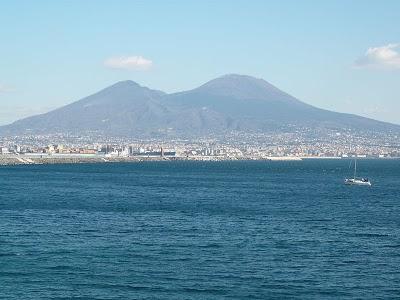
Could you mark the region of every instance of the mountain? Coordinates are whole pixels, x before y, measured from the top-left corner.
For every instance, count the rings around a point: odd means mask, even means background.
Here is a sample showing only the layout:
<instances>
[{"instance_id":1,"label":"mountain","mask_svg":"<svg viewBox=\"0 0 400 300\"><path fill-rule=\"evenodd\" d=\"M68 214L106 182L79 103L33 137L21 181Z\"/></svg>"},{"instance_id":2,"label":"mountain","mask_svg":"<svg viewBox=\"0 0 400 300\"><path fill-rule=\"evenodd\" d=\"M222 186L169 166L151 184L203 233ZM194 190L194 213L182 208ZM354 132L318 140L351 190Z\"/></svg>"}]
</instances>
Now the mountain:
<instances>
[{"instance_id":1,"label":"mountain","mask_svg":"<svg viewBox=\"0 0 400 300\"><path fill-rule=\"evenodd\" d=\"M280 90L264 80L248 76L231 74L214 79L192 90L171 94L143 87L132 81L122 81L81 100L47 113L23 119L6 126L0 127L0 134L5 135L25 134L70 133L77 134L94 132L115 136L123 136L136 137L161 135L166 133L179 136L192 136L212 134L223 134L230 131L257 132L278 131L285 127L315 127L339 130L347 129L360 130L385 131L391 130L400 131L400 126L353 115L323 110L307 104Z\"/></svg>"},{"instance_id":2,"label":"mountain","mask_svg":"<svg viewBox=\"0 0 400 300\"><path fill-rule=\"evenodd\" d=\"M47 113L26 118L15 122L7 126L0 128L0 132L15 134L34 133L32 134L58 133L104 132L119 135L129 135L135 132L148 130L150 128L158 128L156 120L161 119L168 113L168 109L158 101L165 95L165 93L143 87L132 81L122 81L78 101Z\"/></svg>"},{"instance_id":3,"label":"mountain","mask_svg":"<svg viewBox=\"0 0 400 300\"><path fill-rule=\"evenodd\" d=\"M334 129L345 129L383 131L392 130L399 130L400 126L354 115L323 110L307 104L284 92L262 79L258 79L250 76L229 74L210 81L198 88L188 91L164 96L169 107L178 107L181 111L186 109L190 111L192 115L199 116L204 115L204 111L208 112L207 116L214 115L214 119L218 118L220 126L215 128L225 128L243 131L263 131L280 128L287 125L306 127L318 127ZM205 122L196 127L208 130L210 126Z\"/></svg>"}]
</instances>

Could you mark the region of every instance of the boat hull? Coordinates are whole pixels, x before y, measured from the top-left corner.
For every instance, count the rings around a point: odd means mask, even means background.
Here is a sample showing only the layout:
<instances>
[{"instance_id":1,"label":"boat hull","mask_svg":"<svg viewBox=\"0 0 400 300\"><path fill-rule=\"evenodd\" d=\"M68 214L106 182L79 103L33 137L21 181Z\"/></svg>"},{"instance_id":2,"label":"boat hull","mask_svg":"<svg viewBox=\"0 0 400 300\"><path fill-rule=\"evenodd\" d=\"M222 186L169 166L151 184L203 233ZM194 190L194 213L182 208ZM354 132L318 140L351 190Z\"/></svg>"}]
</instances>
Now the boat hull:
<instances>
[{"instance_id":1,"label":"boat hull","mask_svg":"<svg viewBox=\"0 0 400 300\"><path fill-rule=\"evenodd\" d=\"M367 186L371 186L371 182L369 181L360 180L356 179L345 179L345 185L350 185Z\"/></svg>"}]
</instances>

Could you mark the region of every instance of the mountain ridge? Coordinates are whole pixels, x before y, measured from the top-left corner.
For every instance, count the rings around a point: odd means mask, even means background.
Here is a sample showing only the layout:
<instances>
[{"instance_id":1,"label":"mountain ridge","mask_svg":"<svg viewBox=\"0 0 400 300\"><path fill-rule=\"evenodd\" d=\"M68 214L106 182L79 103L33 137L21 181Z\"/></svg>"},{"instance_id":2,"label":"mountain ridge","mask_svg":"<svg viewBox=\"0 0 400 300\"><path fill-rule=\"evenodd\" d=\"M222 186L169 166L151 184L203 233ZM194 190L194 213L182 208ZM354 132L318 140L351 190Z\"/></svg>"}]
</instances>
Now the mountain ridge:
<instances>
[{"instance_id":1,"label":"mountain ridge","mask_svg":"<svg viewBox=\"0 0 400 300\"><path fill-rule=\"evenodd\" d=\"M70 133L96 132L119 136L148 136L167 133L179 136L192 136L212 134L223 134L229 131L258 132L277 130L282 126L319 127L342 130L344 129L385 131L390 130L400 131L400 126L355 115L324 110L313 106L299 100L262 79L240 74L228 74L209 81L198 87L191 90L169 94L143 86L131 80L120 81L89 96L44 114L28 117L0 127L0 135L23 134Z\"/></svg>"}]
</instances>

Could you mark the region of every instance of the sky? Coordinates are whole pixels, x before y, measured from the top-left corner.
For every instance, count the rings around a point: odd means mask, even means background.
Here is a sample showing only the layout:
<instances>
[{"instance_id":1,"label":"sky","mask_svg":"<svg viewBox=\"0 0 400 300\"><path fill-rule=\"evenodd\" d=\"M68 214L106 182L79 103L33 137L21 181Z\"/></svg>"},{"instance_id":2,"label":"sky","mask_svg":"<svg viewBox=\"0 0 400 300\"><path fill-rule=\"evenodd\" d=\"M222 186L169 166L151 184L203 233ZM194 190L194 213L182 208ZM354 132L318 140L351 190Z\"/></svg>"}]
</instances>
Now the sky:
<instances>
[{"instance_id":1,"label":"sky","mask_svg":"<svg viewBox=\"0 0 400 300\"><path fill-rule=\"evenodd\" d=\"M173 92L191 89L221 75L232 73L244 74L262 78L284 91L307 103L326 109L351 113L400 124L400 1L346 1L266 1L219 0L177 1L170 0L122 1L81 0L57 1L0 0L0 124L6 124L27 116L45 112L75 101L94 93L118 81L130 79L150 88Z\"/></svg>"}]
</instances>

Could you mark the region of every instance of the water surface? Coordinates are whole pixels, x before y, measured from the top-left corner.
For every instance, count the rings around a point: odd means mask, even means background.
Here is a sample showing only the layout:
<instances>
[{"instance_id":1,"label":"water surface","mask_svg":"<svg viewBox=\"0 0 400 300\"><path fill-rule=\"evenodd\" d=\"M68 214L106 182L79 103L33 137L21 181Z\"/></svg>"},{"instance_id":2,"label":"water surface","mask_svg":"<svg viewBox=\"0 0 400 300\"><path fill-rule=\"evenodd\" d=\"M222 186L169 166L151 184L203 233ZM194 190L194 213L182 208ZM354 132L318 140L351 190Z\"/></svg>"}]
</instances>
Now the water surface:
<instances>
[{"instance_id":1,"label":"water surface","mask_svg":"<svg viewBox=\"0 0 400 300\"><path fill-rule=\"evenodd\" d=\"M256 299L287 298L310 299L368 299L400 297L400 160L361 160L358 165L360 172L372 180L373 187L355 187L343 185L343 178L352 174L348 160L311 160L299 162L148 162L128 164L96 164L17 166L0 168L0 299Z\"/></svg>"}]
</instances>

